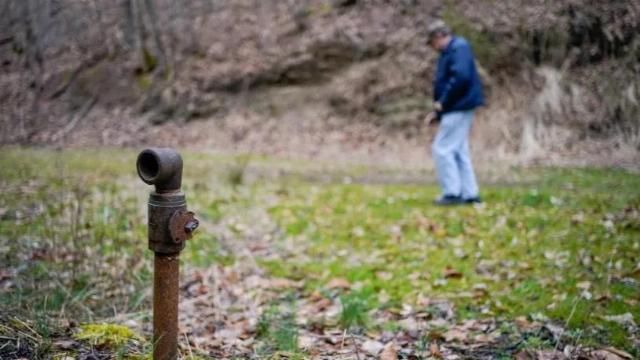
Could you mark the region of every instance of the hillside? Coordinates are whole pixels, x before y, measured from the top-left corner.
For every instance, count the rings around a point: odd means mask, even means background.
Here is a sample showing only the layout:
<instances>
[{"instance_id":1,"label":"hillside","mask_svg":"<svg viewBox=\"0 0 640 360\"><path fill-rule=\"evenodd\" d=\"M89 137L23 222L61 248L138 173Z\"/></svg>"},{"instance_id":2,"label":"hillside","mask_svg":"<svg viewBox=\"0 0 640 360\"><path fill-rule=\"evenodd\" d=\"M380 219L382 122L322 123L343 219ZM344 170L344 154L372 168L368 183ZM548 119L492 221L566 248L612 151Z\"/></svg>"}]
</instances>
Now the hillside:
<instances>
[{"instance_id":1,"label":"hillside","mask_svg":"<svg viewBox=\"0 0 640 360\"><path fill-rule=\"evenodd\" d=\"M489 96L489 105L479 112L473 136L473 148L477 158L550 164L569 163L634 166L640 151L640 65L640 5L630 0L600 2L577 0L549 3L541 0L500 2L484 1L439 2L428 0L333 0L277 1L239 0L231 2L191 1L179 6L168 0L130 0L115 2L52 0L35 7L35 1L5 1L0 25L1 95L1 143L72 147L103 146L112 147L163 144L215 151L260 153L287 156L412 164L425 164L427 144L434 131L421 123L430 106L430 83L436 55L426 44L425 27L439 16L473 44Z\"/></svg>"}]
</instances>

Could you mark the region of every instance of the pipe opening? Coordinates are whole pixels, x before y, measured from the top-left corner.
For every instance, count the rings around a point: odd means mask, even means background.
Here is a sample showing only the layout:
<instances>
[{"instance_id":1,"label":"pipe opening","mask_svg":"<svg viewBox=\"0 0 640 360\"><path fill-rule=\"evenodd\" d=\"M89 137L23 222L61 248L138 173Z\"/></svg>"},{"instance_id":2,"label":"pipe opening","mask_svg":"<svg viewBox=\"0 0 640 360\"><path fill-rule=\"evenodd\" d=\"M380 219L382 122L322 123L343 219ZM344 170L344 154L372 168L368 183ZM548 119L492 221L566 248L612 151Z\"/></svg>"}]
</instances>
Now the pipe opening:
<instances>
[{"instance_id":1,"label":"pipe opening","mask_svg":"<svg viewBox=\"0 0 640 360\"><path fill-rule=\"evenodd\" d=\"M155 180L159 173L160 169L160 162L155 153L148 152L144 152L139 155L137 163L138 170L139 174L143 181L147 182L151 182Z\"/></svg>"},{"instance_id":2,"label":"pipe opening","mask_svg":"<svg viewBox=\"0 0 640 360\"><path fill-rule=\"evenodd\" d=\"M141 152L138 157L137 164L137 170L140 177L144 182L150 185L155 185L156 192L166 192L179 191L181 186L182 168L182 160L179 154L174 150L170 148L149 148Z\"/></svg>"}]
</instances>

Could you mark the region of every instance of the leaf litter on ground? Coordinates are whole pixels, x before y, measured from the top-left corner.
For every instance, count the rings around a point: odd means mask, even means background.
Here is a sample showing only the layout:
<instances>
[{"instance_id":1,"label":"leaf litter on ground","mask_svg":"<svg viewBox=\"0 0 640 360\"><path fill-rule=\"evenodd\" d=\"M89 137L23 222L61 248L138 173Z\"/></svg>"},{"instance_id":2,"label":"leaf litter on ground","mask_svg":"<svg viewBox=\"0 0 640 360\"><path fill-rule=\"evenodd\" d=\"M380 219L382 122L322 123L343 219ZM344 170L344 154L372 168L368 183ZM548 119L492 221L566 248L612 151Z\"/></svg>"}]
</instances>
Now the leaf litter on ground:
<instances>
[{"instance_id":1,"label":"leaf litter on ground","mask_svg":"<svg viewBox=\"0 0 640 360\"><path fill-rule=\"evenodd\" d=\"M181 348L216 358L311 358L360 359L377 357L400 358L492 358L505 355L530 358L577 357L588 359L636 356L638 303L637 212L637 185L625 175L618 174L621 190L611 198L607 188L587 184L569 198L551 192L558 180L535 192L520 188L488 188L485 207L435 210L428 205L435 187L404 185L324 185L296 183L237 186L228 192L213 189L218 185L198 184L204 191L191 202L198 213L213 215L203 219L203 229L183 254L187 265L182 275ZM143 224L144 194L136 188L133 195L109 204L109 195L85 203L88 212L102 201L104 206L97 214L107 220L117 215L108 208L123 210L118 231L105 227L105 247L118 232L141 241L131 258L116 259L101 278L109 298L129 298L133 286L116 286L108 281L122 274L119 269L145 270L149 262L138 255L144 250L143 226L130 226L131 218ZM3 226L33 221L52 209L18 205L3 197ZM34 247L18 254L29 262L43 264L59 259L81 264L82 256L74 251L51 253L48 248ZM141 316L131 311L111 318L149 336L148 313ZM25 281L19 267L4 269L0 281L5 291L14 291L16 281ZM609 175L586 171L571 176L551 172L556 177L570 176L572 182L601 180ZM69 193L66 204L73 208L90 197ZM41 187L35 183L19 192L37 198ZM90 296L78 305L79 312L95 309ZM602 334L617 336L617 342L592 342ZM78 229L77 235L84 239L96 230ZM141 292L139 304L148 306L149 293ZM11 327L3 328L2 336L17 338ZM61 338L60 348L74 346ZM137 286L148 286L148 274ZM61 219L73 219L67 209ZM52 224L71 226L66 220ZM117 244L125 248L131 245L124 241Z\"/></svg>"}]
</instances>

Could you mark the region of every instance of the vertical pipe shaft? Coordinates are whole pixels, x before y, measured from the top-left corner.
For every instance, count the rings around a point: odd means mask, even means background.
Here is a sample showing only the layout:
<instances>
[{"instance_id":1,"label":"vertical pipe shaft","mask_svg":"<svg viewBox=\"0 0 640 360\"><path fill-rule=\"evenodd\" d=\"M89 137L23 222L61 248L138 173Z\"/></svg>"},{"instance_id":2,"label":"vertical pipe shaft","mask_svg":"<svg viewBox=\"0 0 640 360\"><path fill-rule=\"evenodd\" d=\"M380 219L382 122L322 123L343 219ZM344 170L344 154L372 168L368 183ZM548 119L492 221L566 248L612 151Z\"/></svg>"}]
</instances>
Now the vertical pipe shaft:
<instances>
[{"instance_id":1,"label":"vertical pipe shaft","mask_svg":"<svg viewBox=\"0 0 640 360\"><path fill-rule=\"evenodd\" d=\"M154 278L153 301L153 320L154 334L153 339L154 345L153 360L173 360L177 359L178 351L178 316L179 280L179 253L171 254L163 254L155 252L154 261Z\"/></svg>"},{"instance_id":2,"label":"vertical pipe shaft","mask_svg":"<svg viewBox=\"0 0 640 360\"><path fill-rule=\"evenodd\" d=\"M193 213L187 210L185 196L180 190L182 179L182 158L175 150L168 148L151 148L143 150L139 155L136 164L138 174L145 183L155 186L155 191L150 194L148 204L148 248L154 252L153 318L153 360L176 360L178 356L178 311L179 289L179 253L185 248L185 241L191 238L193 232L198 226L198 222Z\"/></svg>"}]
</instances>

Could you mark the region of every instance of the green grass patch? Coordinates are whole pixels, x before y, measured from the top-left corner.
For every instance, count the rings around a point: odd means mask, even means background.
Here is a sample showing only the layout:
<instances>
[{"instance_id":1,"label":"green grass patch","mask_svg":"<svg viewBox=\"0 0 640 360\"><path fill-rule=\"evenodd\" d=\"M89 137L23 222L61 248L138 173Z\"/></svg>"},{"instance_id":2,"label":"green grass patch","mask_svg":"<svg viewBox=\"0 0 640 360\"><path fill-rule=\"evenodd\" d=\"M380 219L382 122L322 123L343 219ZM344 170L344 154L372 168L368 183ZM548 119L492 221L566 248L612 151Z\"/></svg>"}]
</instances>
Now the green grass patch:
<instances>
[{"instance_id":1,"label":"green grass patch","mask_svg":"<svg viewBox=\"0 0 640 360\"><path fill-rule=\"evenodd\" d=\"M524 181L483 186L484 206L442 208L431 205L439 190L433 185L320 183L306 180L319 171L302 162L284 162L268 158L252 157L241 182L229 181L227 170L244 158L185 153L184 189L190 206L205 223L180 257L187 267L205 267L213 264L230 265L236 259L208 226L223 226L241 240L252 223L247 214L255 209L265 210L278 227L271 252L276 253L286 248L286 257L256 258L257 263L274 276L305 281L305 292L320 291L333 278L346 278L354 287L340 299L343 308L338 322L346 329L369 328L368 313L372 309L413 304L419 297L448 298L455 302L458 318L493 317L513 319L519 316L547 317L580 334L580 342L611 345L632 351L628 329L606 317L629 313L640 322L640 288L637 267L640 262L640 178L635 174L613 169L515 169L508 175ZM150 189L135 176L135 151L121 150L56 151L29 149L4 149L0 155L0 261L8 272L1 272L0 307L30 317L70 317L81 322L150 309L149 291L152 277L152 254L146 247L146 199ZM300 354L294 344L295 319L278 305L278 311L265 315L261 338L271 356L279 352ZM370 168L337 169L335 179L372 173ZM260 177L260 171L277 166L294 176L278 178ZM530 339L533 347L541 345Z\"/></svg>"},{"instance_id":2,"label":"green grass patch","mask_svg":"<svg viewBox=\"0 0 640 360\"><path fill-rule=\"evenodd\" d=\"M363 292L352 292L345 295L340 298L341 310L339 321L341 327L346 330L350 330L354 328L365 328L369 322L368 313L372 306L370 298L369 300L370 295Z\"/></svg>"},{"instance_id":3,"label":"green grass patch","mask_svg":"<svg viewBox=\"0 0 640 360\"><path fill-rule=\"evenodd\" d=\"M303 359L304 357L298 346L298 329L295 320L295 299L293 294L283 296L280 300L273 303L261 316L258 321L256 332L257 337L261 342L257 352L261 358L278 358L282 356L295 359Z\"/></svg>"},{"instance_id":4,"label":"green grass patch","mask_svg":"<svg viewBox=\"0 0 640 360\"><path fill-rule=\"evenodd\" d=\"M318 289L332 277L345 277L367 291L378 293L384 290L395 303L412 302L419 296L454 298L459 317L503 316L507 318L543 314L574 329L585 327L606 329L608 342L629 348L629 344L615 323L603 321L602 316L630 312L638 319L640 308L636 299L640 294L633 272L637 265L640 242L637 219L628 214L639 207L640 181L637 176L620 170L562 169L537 169L543 173L535 183L505 186L484 186L483 193L486 203L480 207L434 207L431 202L438 194L434 186L336 184L321 186L302 183L289 187L270 212L290 237L304 244L304 256L289 258L286 263L269 261L265 266L279 277L307 278L307 285ZM348 315L364 313L346 308L343 327L359 321L359 317Z\"/></svg>"}]
</instances>

